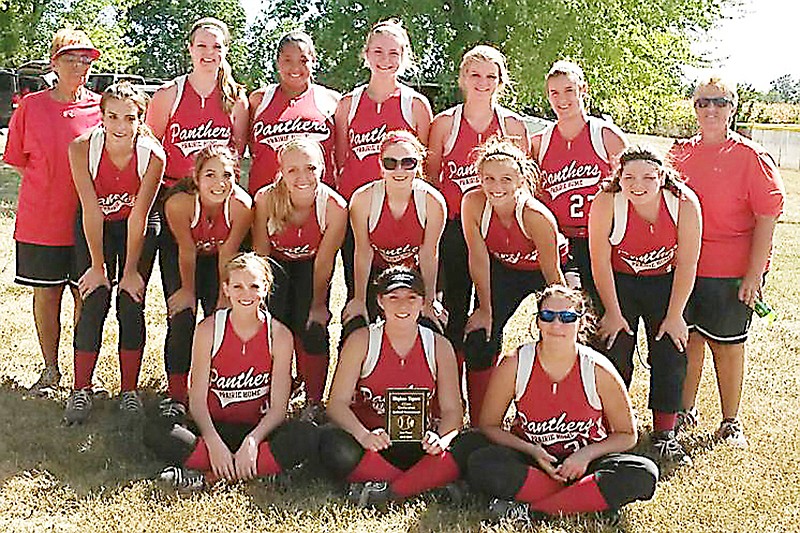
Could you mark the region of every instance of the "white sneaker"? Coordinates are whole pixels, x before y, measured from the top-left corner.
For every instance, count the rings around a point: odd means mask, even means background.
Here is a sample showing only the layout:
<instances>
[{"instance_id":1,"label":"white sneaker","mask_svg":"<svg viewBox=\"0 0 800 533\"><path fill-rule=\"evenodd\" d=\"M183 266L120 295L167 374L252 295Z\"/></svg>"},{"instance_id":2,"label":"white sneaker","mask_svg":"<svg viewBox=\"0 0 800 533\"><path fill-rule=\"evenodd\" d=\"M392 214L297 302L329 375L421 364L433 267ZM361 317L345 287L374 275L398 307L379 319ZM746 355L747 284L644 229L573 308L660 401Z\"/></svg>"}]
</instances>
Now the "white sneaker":
<instances>
[{"instance_id":1,"label":"white sneaker","mask_svg":"<svg viewBox=\"0 0 800 533\"><path fill-rule=\"evenodd\" d=\"M158 474L157 479L160 482L176 490L190 492L202 490L205 486L205 477L202 472L195 470L188 469L178 466L168 466Z\"/></svg>"},{"instance_id":2,"label":"white sneaker","mask_svg":"<svg viewBox=\"0 0 800 533\"><path fill-rule=\"evenodd\" d=\"M731 446L744 449L748 447L748 443L743 431L741 423L737 418L725 418L716 433L716 438Z\"/></svg>"}]
</instances>

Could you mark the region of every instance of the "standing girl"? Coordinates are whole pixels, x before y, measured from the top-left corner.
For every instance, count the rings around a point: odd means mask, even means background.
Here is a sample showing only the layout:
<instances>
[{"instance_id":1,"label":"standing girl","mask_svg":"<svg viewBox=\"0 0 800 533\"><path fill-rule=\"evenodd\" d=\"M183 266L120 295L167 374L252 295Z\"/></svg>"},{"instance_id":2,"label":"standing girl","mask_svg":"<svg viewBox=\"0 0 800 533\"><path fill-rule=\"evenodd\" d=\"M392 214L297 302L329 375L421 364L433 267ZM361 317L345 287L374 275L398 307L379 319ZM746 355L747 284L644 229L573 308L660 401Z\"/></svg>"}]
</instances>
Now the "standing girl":
<instances>
[{"instance_id":1,"label":"standing girl","mask_svg":"<svg viewBox=\"0 0 800 533\"><path fill-rule=\"evenodd\" d=\"M343 310L343 324L358 316L374 318L377 310L371 305L369 310L366 302L375 302L368 290L370 282L389 266L402 265L419 269L425 284L426 296L422 311L423 316L437 322L444 319L440 306L434 304L438 266L438 253L446 212L445 201L439 192L423 180L421 166L425 153L424 147L414 135L407 131L392 131L387 134L380 145L382 179L370 183L357 190L350 203L350 219L355 239L354 296Z\"/></svg>"},{"instance_id":2,"label":"standing girl","mask_svg":"<svg viewBox=\"0 0 800 533\"><path fill-rule=\"evenodd\" d=\"M500 352L503 327L526 296L552 283L563 283L560 254L566 255L566 242L558 231L555 219L546 207L532 196L530 183L536 178L536 165L510 140L494 137L481 146L476 163L481 187L465 193L461 210L465 240L468 248L469 268L478 298L477 306L467 321L465 350L470 418L473 426L478 426L481 407L493 366Z\"/></svg>"},{"instance_id":3,"label":"standing girl","mask_svg":"<svg viewBox=\"0 0 800 533\"><path fill-rule=\"evenodd\" d=\"M465 53L460 65L458 82L465 102L438 114L431 125L426 174L443 194L447 203L448 217L443 234L441 256L447 258L447 267L440 269L443 303L449 313L446 335L455 348L459 361L463 363L463 336L473 288L467 261L467 250L461 223L461 200L464 192L480 185L475 164L478 146L495 134L514 139L521 149L528 152L528 138L524 124L516 114L498 105L497 101L504 88L510 82L504 55L492 46L479 45Z\"/></svg>"},{"instance_id":4,"label":"standing girl","mask_svg":"<svg viewBox=\"0 0 800 533\"><path fill-rule=\"evenodd\" d=\"M251 121L249 145L252 161L248 179L248 190L252 196L262 187L274 181L279 169L278 152L283 145L298 137L307 137L322 144L325 156L325 178L332 186L335 174L334 155L334 136L333 115L341 96L334 91L313 83L312 78L317 59L315 48L311 37L304 32L296 30L283 35L278 42L276 64L279 82L254 91L250 96Z\"/></svg>"},{"instance_id":5,"label":"standing girl","mask_svg":"<svg viewBox=\"0 0 800 533\"><path fill-rule=\"evenodd\" d=\"M160 479L180 489L201 489L205 482L221 478L230 481L273 475L296 466L316 456L317 440L314 428L308 423L286 420L291 378L292 335L288 329L260 308L271 286L272 274L267 261L252 253L238 255L224 265L222 289L231 307L218 310L198 325L192 348L190 410L200 435L166 417L156 418L146 426L145 441L162 459L173 463L160 474Z\"/></svg>"},{"instance_id":6,"label":"standing girl","mask_svg":"<svg viewBox=\"0 0 800 533\"><path fill-rule=\"evenodd\" d=\"M329 309L330 282L336 254L343 240L347 221L347 211L344 199L322 182L325 169L325 155L320 143L302 136L285 143L278 153L280 169L276 182L261 189L255 197L255 217L252 231L254 248L260 254L272 257L280 268L276 269L274 288L269 298L270 310L273 316L289 327L293 334L298 373L306 383L307 407L309 416L321 413L321 402L327 378L329 350L327 328L330 317Z\"/></svg>"},{"instance_id":7,"label":"standing girl","mask_svg":"<svg viewBox=\"0 0 800 533\"><path fill-rule=\"evenodd\" d=\"M335 112L336 136L335 156L339 175L335 185L347 202L359 187L380 177L380 146L388 131L407 130L414 133L423 144L427 143L432 114L429 102L424 96L398 81L398 77L413 68L413 54L408 34L398 19L388 19L374 25L369 32L362 54L370 75L369 84L360 86L343 97ZM342 253L346 283L348 290L348 300L354 296L353 265L354 247L352 233L348 231Z\"/></svg>"},{"instance_id":8,"label":"standing girl","mask_svg":"<svg viewBox=\"0 0 800 533\"><path fill-rule=\"evenodd\" d=\"M88 417L92 404L91 385L101 343L103 326L110 307L112 281L118 284L116 308L119 325L119 357L121 376L121 410L140 414L143 405L136 391L145 338L144 309L145 289L153 266L159 222L151 210L163 173L165 155L160 145L143 123L147 102L146 97L126 83L112 85L104 91L100 104L103 114L102 125L76 139L69 147L73 180L81 203L82 225L76 232L76 270L81 276L77 284L84 304L74 334L74 359L75 375L73 392L67 403L64 419L67 424L81 423Z\"/></svg>"},{"instance_id":9,"label":"standing girl","mask_svg":"<svg viewBox=\"0 0 800 533\"><path fill-rule=\"evenodd\" d=\"M653 429L652 442L659 460L686 464L691 461L674 435L676 413L682 408L681 395L686 372L685 349L690 335L683 315L694 284L700 248L701 222L699 203L694 193L680 182L674 174L653 151L633 146L623 151L613 180L605 185L593 202L589 220L589 239L594 280L605 311L600 323L600 335L605 341L609 356L629 388L633 372L633 354L637 344L635 332L641 316L648 336L648 359L651 363L649 407L653 410Z\"/></svg>"},{"instance_id":10,"label":"standing girl","mask_svg":"<svg viewBox=\"0 0 800 533\"><path fill-rule=\"evenodd\" d=\"M588 293L595 307L600 304L593 281L588 245L588 216L591 203L602 182L610 176L619 154L627 144L623 133L611 123L588 115L585 102L588 94L588 86L581 68L573 62L560 60L554 63L545 79L548 100L558 120L531 139L531 150L533 158L538 161L542 174L540 197L542 201L554 214L559 226L569 240L571 257L568 276L570 286L580 287Z\"/></svg>"},{"instance_id":11,"label":"standing girl","mask_svg":"<svg viewBox=\"0 0 800 533\"><path fill-rule=\"evenodd\" d=\"M223 307L227 304L219 283L226 264L237 252L252 223L252 201L245 191L235 183L238 174L237 157L229 148L217 145L208 145L196 157L194 179L174 188L164 205L168 231L163 231L162 248L163 263L162 272L168 311L168 327L165 345L165 357L169 395L173 401L166 401L162 407L169 413L171 406L180 411L175 402L186 405L186 380L189 369L192 337L195 328L197 300L200 300L205 316L209 316L215 308Z\"/></svg>"}]
</instances>

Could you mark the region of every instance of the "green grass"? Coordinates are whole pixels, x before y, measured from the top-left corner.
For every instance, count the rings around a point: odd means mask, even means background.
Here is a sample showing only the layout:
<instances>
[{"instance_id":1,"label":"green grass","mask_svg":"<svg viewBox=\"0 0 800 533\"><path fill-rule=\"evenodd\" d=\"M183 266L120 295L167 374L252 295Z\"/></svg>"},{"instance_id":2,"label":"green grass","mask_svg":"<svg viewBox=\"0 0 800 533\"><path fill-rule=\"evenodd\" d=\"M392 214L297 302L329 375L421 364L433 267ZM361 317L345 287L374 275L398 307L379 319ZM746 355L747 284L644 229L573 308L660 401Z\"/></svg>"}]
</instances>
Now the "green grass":
<instances>
[{"instance_id":1,"label":"green grass","mask_svg":"<svg viewBox=\"0 0 800 533\"><path fill-rule=\"evenodd\" d=\"M474 503L461 510L419 498L384 512L358 510L345 503L334 485L304 478L289 487L263 481L216 487L207 492L186 497L163 491L148 480L162 466L141 446L138 424L120 420L115 400L98 400L89 423L76 429L59 426L65 393L49 398L32 397L21 388L34 382L41 364L31 313L31 291L13 284L13 220L8 214L0 217L0 347L0 531L358 531L386 533L398 531L512 531L511 526L487 524L482 507ZM719 408L712 366L708 361L699 396L701 425L682 440L694 458L694 467L681 469L661 480L653 501L626 507L619 530L640 532L800 531L800 424L799 415L800 338L800 172L784 172L789 194L786 213L777 229L774 268L768 280L767 298L781 316L770 328L757 321L748 345L748 367L741 415L751 444L745 451L713 444L711 436L719 421ZM165 383L162 358L165 316L159 282L149 286L147 314L148 339L140 383L146 388L150 406ZM114 394L120 389L116 358L117 327L112 317L107 323L102 353L95 380ZM70 300L64 299L60 365L65 373L62 384L72 383ZM569 532L612 530L589 519L547 521L534 531ZM651 424L646 407L646 370L638 367L631 393L641 418L639 431L646 432ZM532 308L528 304L509 324L507 346L526 340ZM16 179L6 168L0 171L0 202L13 203ZM341 278L337 278L333 300L339 308L344 300ZM333 324L332 333L338 337L339 325Z\"/></svg>"}]
</instances>

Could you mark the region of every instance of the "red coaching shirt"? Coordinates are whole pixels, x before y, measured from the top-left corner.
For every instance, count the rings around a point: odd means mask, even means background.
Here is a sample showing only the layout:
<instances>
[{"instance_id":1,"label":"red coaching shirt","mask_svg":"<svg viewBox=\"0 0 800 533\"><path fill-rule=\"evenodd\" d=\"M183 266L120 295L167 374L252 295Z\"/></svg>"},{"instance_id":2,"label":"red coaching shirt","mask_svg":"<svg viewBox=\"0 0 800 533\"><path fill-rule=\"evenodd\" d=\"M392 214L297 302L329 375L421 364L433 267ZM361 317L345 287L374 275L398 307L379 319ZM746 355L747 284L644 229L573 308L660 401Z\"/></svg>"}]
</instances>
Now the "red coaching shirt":
<instances>
[{"instance_id":1,"label":"red coaching shirt","mask_svg":"<svg viewBox=\"0 0 800 533\"><path fill-rule=\"evenodd\" d=\"M586 446L606 439L608 435L601 402L596 386L595 376L598 366L615 373L612 365L604 356L587 347L579 345L578 358L568 374L560 381L554 382L536 359L536 345L532 343L520 347L518 353L518 364L515 388L515 403L517 414L512 427L513 432L529 442L539 444L549 453L557 458L562 459Z\"/></svg>"},{"instance_id":2,"label":"red coaching shirt","mask_svg":"<svg viewBox=\"0 0 800 533\"><path fill-rule=\"evenodd\" d=\"M236 151L232 144L232 123L231 116L223 110L220 88L216 86L211 94L205 99L198 94L185 75L177 78L172 82L177 86L177 95L165 131L162 141L167 157L164 180L166 186L173 186L179 179L193 175L195 155L209 144L229 145Z\"/></svg>"},{"instance_id":3,"label":"red coaching shirt","mask_svg":"<svg viewBox=\"0 0 800 533\"><path fill-rule=\"evenodd\" d=\"M783 182L777 167L769 154L759 145L733 132L729 132L726 140L722 143L710 145L703 142L700 136L676 142L669 153L674 168L682 174L688 184L699 196L703 219L702 242L697 272L698 277L733 278L742 277L748 270L756 216L778 217L782 212L785 194Z\"/></svg>"},{"instance_id":4,"label":"red coaching shirt","mask_svg":"<svg viewBox=\"0 0 800 533\"><path fill-rule=\"evenodd\" d=\"M64 103L54 100L50 89L26 95L11 117L4 157L6 163L22 169L22 178L19 190L14 239L26 243L53 246L68 246L74 244L74 229L78 198L72 180L68 154L68 146L75 138L99 124L101 120L100 96L91 92L81 101Z\"/></svg>"},{"instance_id":5,"label":"red coaching shirt","mask_svg":"<svg viewBox=\"0 0 800 533\"><path fill-rule=\"evenodd\" d=\"M277 85L270 85L265 90L261 103L254 113L249 145L252 161L249 177L248 188L251 195L266 185L273 182L279 169L277 154L281 147L294 138L307 137L320 143L325 153L326 166L324 179L328 183L333 183L335 170L333 163L334 136L333 115L340 97L338 93L318 85L311 85L307 91L295 97L290 97Z\"/></svg>"},{"instance_id":6,"label":"red coaching shirt","mask_svg":"<svg viewBox=\"0 0 800 533\"><path fill-rule=\"evenodd\" d=\"M357 382L352 411L365 427L371 430L386 427L386 389L391 388L426 388L430 393L429 398L434 396L436 385L436 372L434 347L435 339L432 331L420 326L416 341L409 353L402 358L396 352L384 334L382 325L372 325L370 329L370 348L362 366L361 374Z\"/></svg>"},{"instance_id":7,"label":"red coaching shirt","mask_svg":"<svg viewBox=\"0 0 800 533\"><path fill-rule=\"evenodd\" d=\"M348 129L349 145L339 183L339 192L348 201L356 189L369 182L381 178L379 157L381 143L386 133L393 130L407 130L416 133L416 126L413 119L413 99L424 100L424 97L409 87L401 84L398 89L384 101L380 103L373 101L366 93L366 86L359 87L350 92L351 103L348 115Z\"/></svg>"},{"instance_id":8,"label":"red coaching shirt","mask_svg":"<svg viewBox=\"0 0 800 533\"><path fill-rule=\"evenodd\" d=\"M621 273L648 276L662 275L672 271L677 247L677 219L680 200L669 190L663 189L657 220L652 224L641 217L621 193L614 194L614 218L611 235L609 239L612 246L611 257L612 271ZM672 211L668 206L668 202L672 205Z\"/></svg>"},{"instance_id":9,"label":"red coaching shirt","mask_svg":"<svg viewBox=\"0 0 800 533\"><path fill-rule=\"evenodd\" d=\"M269 409L272 363L269 323L271 319L267 314L265 323L256 335L246 342L239 338L233 328L229 318L229 308L215 311L214 320L215 328L214 332L208 394L207 399L210 416L216 422L256 426Z\"/></svg>"}]
</instances>

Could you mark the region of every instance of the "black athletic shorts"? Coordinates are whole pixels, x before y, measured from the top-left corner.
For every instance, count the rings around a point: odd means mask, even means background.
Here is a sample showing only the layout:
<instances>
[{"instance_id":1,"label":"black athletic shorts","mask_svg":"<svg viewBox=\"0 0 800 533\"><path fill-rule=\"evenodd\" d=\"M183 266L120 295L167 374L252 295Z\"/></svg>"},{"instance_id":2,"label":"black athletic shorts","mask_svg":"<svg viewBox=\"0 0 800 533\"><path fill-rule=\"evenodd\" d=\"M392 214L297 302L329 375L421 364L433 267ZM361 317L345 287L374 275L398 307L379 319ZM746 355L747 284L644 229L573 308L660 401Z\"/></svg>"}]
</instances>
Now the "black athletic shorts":
<instances>
[{"instance_id":1,"label":"black athletic shorts","mask_svg":"<svg viewBox=\"0 0 800 533\"><path fill-rule=\"evenodd\" d=\"M696 331L711 341L723 344L738 344L746 341L752 317L752 309L738 299L738 294L740 278L715 278L697 277L693 291L688 303L686 313L690 331Z\"/></svg>"},{"instance_id":2,"label":"black athletic shorts","mask_svg":"<svg viewBox=\"0 0 800 533\"><path fill-rule=\"evenodd\" d=\"M22 285L34 287L54 287L69 283L74 275L74 246L53 246L25 243L16 241L16 268L15 283Z\"/></svg>"}]
</instances>

